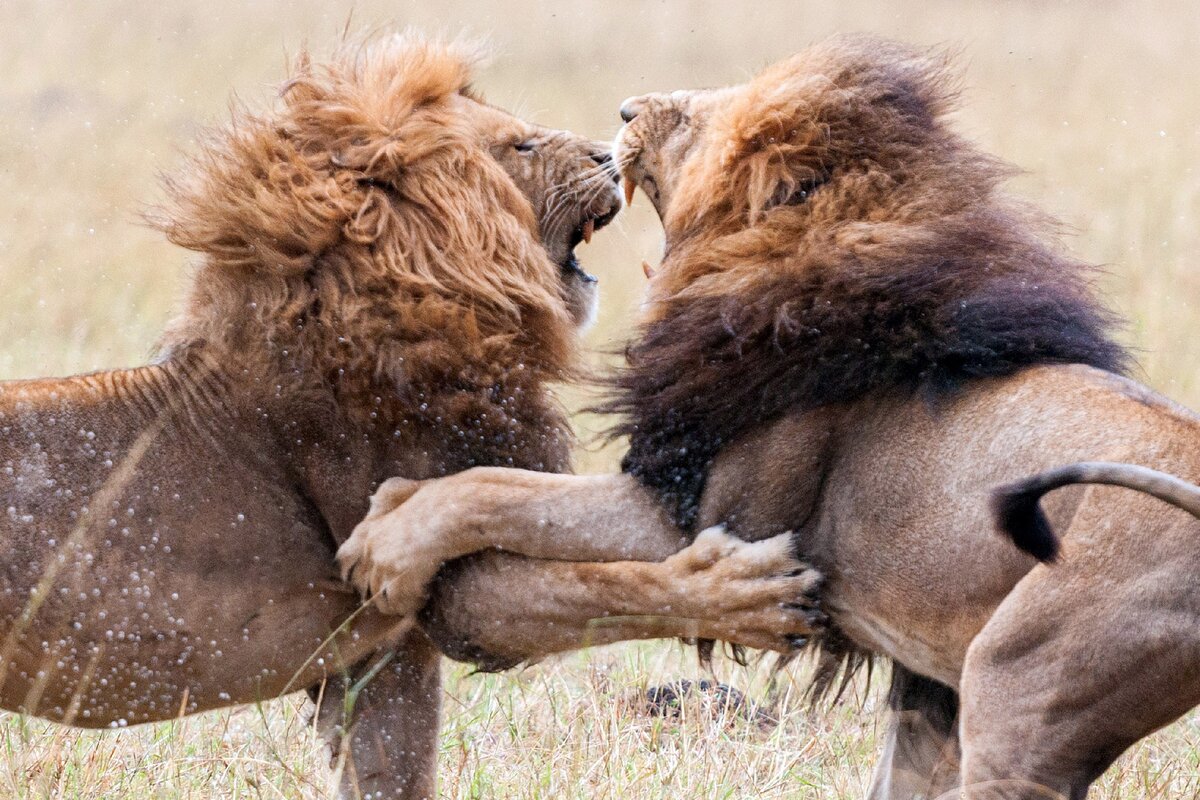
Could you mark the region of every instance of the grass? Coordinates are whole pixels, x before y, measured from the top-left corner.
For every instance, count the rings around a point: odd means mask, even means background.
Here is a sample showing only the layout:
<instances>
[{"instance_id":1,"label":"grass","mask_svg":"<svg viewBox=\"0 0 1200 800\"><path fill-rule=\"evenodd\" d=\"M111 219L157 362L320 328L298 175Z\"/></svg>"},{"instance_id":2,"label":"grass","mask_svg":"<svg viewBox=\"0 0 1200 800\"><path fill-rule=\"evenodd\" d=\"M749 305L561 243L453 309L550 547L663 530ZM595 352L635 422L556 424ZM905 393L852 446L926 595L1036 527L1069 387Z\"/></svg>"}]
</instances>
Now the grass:
<instances>
[{"instance_id":1,"label":"grass","mask_svg":"<svg viewBox=\"0 0 1200 800\"><path fill-rule=\"evenodd\" d=\"M625 96L644 91L730 83L828 33L860 29L961 50L966 90L958 122L965 132L1028 171L1012 187L1063 219L1076 252L1107 269L1103 287L1131 323L1125 338L1140 350L1144 381L1184 404L1200 405L1200 269L1200 107L1199 16L1189 2L886 1L710 3L699 0L468 3L461 0L373 0L354 4L354 27L392 22L489 35L498 57L479 82L491 99L543 122L609 138L620 124L614 111ZM60 374L142 362L172 309L187 274L186 258L136 222L141 204L156 199L155 173L171 169L203 124L222 118L231 90L253 103L265 101L286 59L307 38L318 50L343 28L351 7L323 2L176 2L3 0L0 13L0 293L5 302L0 377ZM718 663L722 678L776 704L779 725L714 718L699 707L675 722L645 716L632 700L645 685L698 674L693 657L672 643L614 647L578 654L513 675L476 677L457 665L450 670L441 753L442 791L449 798L861 798L870 778L876 743L878 691L859 684L858 701L810 714L797 700L798 671L769 692L765 671ZM19 798L322 798L330 796L318 748L298 698L113 733L82 733L11 715L0 716L0 796ZM1093 794L1102 798L1200 797L1200 721L1194 715L1146 740L1111 769ZM640 262L657 260L662 235L644 200L585 251L585 260L602 278L606 307L592 338L598 346L619 341L642 286ZM590 449L579 454L586 470L611 468L613 449ZM602 422L581 417L582 432L597 430Z\"/></svg>"}]
</instances>

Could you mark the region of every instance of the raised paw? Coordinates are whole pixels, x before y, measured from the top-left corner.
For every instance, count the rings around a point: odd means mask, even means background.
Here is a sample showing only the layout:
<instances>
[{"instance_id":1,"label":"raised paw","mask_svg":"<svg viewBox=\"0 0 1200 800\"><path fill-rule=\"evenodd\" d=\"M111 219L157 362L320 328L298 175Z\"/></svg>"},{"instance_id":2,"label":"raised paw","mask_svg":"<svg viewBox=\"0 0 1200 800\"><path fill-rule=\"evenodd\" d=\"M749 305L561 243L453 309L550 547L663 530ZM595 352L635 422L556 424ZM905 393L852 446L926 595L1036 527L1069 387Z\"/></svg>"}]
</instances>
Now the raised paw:
<instances>
[{"instance_id":1,"label":"raised paw","mask_svg":"<svg viewBox=\"0 0 1200 800\"><path fill-rule=\"evenodd\" d=\"M688 615L701 620L713 638L757 648L789 653L803 646L809 638L822 630L828 621L818 605L822 575L794 557L790 532L759 542L747 542L728 535L719 526L701 532L692 544L667 561L667 565L682 573L679 579L689 594L686 602Z\"/></svg>"}]
</instances>

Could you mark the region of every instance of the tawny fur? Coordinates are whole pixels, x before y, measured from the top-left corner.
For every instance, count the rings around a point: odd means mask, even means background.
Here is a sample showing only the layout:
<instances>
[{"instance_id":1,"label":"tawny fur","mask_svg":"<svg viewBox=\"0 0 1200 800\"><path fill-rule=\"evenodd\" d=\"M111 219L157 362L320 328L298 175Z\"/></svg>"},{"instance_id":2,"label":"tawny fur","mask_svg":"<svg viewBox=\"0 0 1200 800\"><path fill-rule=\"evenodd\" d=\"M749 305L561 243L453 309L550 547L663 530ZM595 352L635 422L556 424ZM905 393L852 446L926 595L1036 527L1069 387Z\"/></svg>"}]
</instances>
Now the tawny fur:
<instances>
[{"instance_id":1,"label":"tawny fur","mask_svg":"<svg viewBox=\"0 0 1200 800\"><path fill-rule=\"evenodd\" d=\"M484 464L554 472L569 467L570 431L548 384L574 376L577 325L585 319L595 290L570 253L584 229L609 221L620 205L606 146L522 121L484 103L469 88L471 52L411 36L384 36L346 45L323 65L302 56L271 111L237 111L231 124L210 133L202 152L169 180L170 203L155 218L168 236L200 257L187 298L152 366L66 378L0 384L0 506L8 508L0 538L0 706L68 723L118 727L310 689L322 697L316 726L334 747L342 797L432 798L435 792L440 655L411 617L391 618L368 606L337 576L333 552L368 511L369 494L389 477L429 478ZM803 616L780 609L780 601L810 588L785 539L760 547L717 534L663 563L597 565L482 556L458 563L448 592L470 609L473 575L497 582L520 621L506 639L526 651L586 643L596 615L631 615L606 632L619 638L698 634L739 638L722 618L737 610L757 625L746 643L781 642ZM624 556L666 558L685 544L664 521L662 538ZM683 599L700 619L680 623L649 618ZM545 591L579 606L569 619L542 603ZM720 602L731 580L743 586L738 608ZM349 689L372 676L351 704Z\"/></svg>"},{"instance_id":2,"label":"tawny fur","mask_svg":"<svg viewBox=\"0 0 1200 800\"><path fill-rule=\"evenodd\" d=\"M1038 363L1083 363L1120 373L1129 359L1109 335L1115 319L1092 295L1090 268L1066 255L1037 214L998 191L999 182L1012 171L952 131L944 118L952 106L952 82L941 61L883 42L850 39L818 47L771 67L714 110L689 146L696 153L680 169L664 221L671 248L652 286L653 301L606 407L627 417L613 432L632 440L623 467L660 493L685 527L694 523L706 471L716 453L750 427L788 411L856 400L870 393L922 394L932 402L975 378L1006 375ZM649 134L631 123L627 151Z\"/></svg>"},{"instance_id":3,"label":"tawny fur","mask_svg":"<svg viewBox=\"0 0 1200 800\"><path fill-rule=\"evenodd\" d=\"M1127 361L1108 333L1112 319L1095 297L1087 268L1062 253L1036 216L997 194L998 164L950 132L944 60L874 39L840 38L770 68L744 87L642 96L626 103L615 155L618 167L650 197L665 223L665 258L649 282L643 338L632 343L630 373L620 379L634 443L628 475L584 479L519 472L456 476L424 487L452 512L439 525L470 523L475 541L504 540L523 527L649 529L657 541L664 512L699 529L719 523L751 541L794 530L797 550L826 576L821 601L842 646L895 661L891 720L870 798L933 797L958 790L973 798L1079 797L1125 748L1200 702L1200 598L1194 576L1200 568L1200 520L1148 497L1112 488L1072 488L1047 497L1047 515L1062 537L1062 557L1050 568L996 535L988 501L994 487L1063 463L1100 458L1137 463L1195 482L1200 476L1200 419L1116 373ZM514 650L499 632L521 626L502 606L473 626L475 652ZM473 598L503 604L501 586L483 576L472 582ZM425 532L403 505L391 514L395 528ZM439 593L442 615L465 620L465 610ZM661 453L637 440L675 444ZM471 512L481 497L488 516Z\"/></svg>"},{"instance_id":4,"label":"tawny fur","mask_svg":"<svg viewBox=\"0 0 1200 800\"><path fill-rule=\"evenodd\" d=\"M210 133L204 151L169 181L173 204L156 218L172 240L201 254L187 300L154 365L59 380L17 381L0 386L5 529L0 694L5 708L88 726L124 725L268 697L367 668L376 649L397 647L404 626L359 606L357 597L336 579L332 550L366 511L368 493L389 474L440 475L481 462L563 470L568 464L569 431L545 383L569 376L575 344L562 276L543 248L532 204L489 151L496 112L466 94L472 55L413 37L385 37L346 46L323 66L302 57L276 108L260 114L239 111L230 125ZM437 709L437 655L417 632L362 699L372 721L356 731L342 792L378 790L409 797L430 796ZM568 175L595 171L596 145L574 136L560 166ZM350 722L340 715L341 678L334 678L322 727L332 736ZM402 721L372 696L374 692L411 705Z\"/></svg>"},{"instance_id":5,"label":"tawny fur","mask_svg":"<svg viewBox=\"0 0 1200 800\"><path fill-rule=\"evenodd\" d=\"M1115 318L1095 299L1088 268L1063 254L1046 222L996 191L1007 170L951 131L944 120L953 93L944 60L878 40L842 37L780 63L734 91L643 98L644 111L619 138L617 160L654 197L667 230L667 255L652 281L649 311L612 408L627 413L631 449L624 468L655 490L682 523L702 525L733 518L744 533L770 522L797 529L798 548L831 578L824 598L840 631L826 642L858 662L860 648L898 658L896 705L903 707L911 670L966 689L966 704L968 729L963 780L1016 779L1013 785L973 790L1015 797L1050 789L1077 797L1120 750L1198 699L1194 688L1171 687L1178 701L1146 705L1138 720L1098 733L1091 718L1103 704L1054 729L1037 727L1037 693L1024 708L981 677L1004 669L1030 670L1005 642L1032 636L1004 628L975 639L976 658L963 667L966 647L1021 574L1010 555L996 558L990 578L968 579L978 562L956 565L952 556L923 574L914 566L890 567L885 552L904 560L896 541L962 553L976 537L958 532L988 507L982 502L958 519L947 512L963 504L931 491L928 476L937 475L973 499L978 481L1010 474L1016 459L1076 458L1088 448L1131 446L1108 426L1123 425L1146 461L1192 473L1196 465L1165 454L1171 440L1195 441L1195 423L1149 397L1142 408L1124 401L1139 390L1080 374L1028 371L1039 364L1080 364L1120 373L1130 360L1109 334ZM782 490L790 471L737 445L743 439L760 454L781 436L815 448L801 464L821 477L791 475L791 492L737 492L757 462ZM953 773L936 764L906 765L903 745L879 773L874 796L905 796L913 770L922 794L952 786ZM1062 409L1058 429L1019 413L1031 382ZM1088 634L1064 626L1052 657L1088 661ZM1019 427L988 449L994 464L962 463L973 442L1000 435L1005 408ZM872 456L905 487L872 479L847 493L866 474L856 460ZM931 602L896 595L906 585L963 611L911 616ZM1046 737L1037 763L1023 754L1017 732ZM1166 659L1138 677L1143 695L1172 668ZM948 589L957 579L991 591L960 597ZM854 560L863 543L890 536L865 562ZM903 451L924 475L914 476L894 461ZM1110 697L1103 681L1071 688ZM936 709L946 702L920 686L915 692ZM1172 604L1194 610L1197 598L1187 592ZM938 420L939 430L908 421L911 415ZM1183 653L1197 649L1185 636L1176 643ZM1175 537L1190 560L1198 548ZM1130 599L1140 591L1135 579L1124 591ZM683 158L644 158L654 150ZM991 410L977 407L991 393Z\"/></svg>"}]
</instances>

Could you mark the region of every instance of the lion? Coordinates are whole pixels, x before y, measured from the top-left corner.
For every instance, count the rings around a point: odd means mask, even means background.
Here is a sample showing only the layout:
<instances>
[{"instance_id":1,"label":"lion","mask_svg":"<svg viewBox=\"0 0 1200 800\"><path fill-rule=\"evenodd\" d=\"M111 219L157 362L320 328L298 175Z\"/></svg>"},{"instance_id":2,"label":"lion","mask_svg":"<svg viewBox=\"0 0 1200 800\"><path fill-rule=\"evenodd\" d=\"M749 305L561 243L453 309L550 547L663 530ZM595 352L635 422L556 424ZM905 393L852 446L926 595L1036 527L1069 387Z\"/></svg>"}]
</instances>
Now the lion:
<instances>
[{"instance_id":1,"label":"lion","mask_svg":"<svg viewBox=\"0 0 1200 800\"><path fill-rule=\"evenodd\" d=\"M999 189L1010 168L952 130L947 118L957 90L947 57L872 38L842 37L777 63L740 87L644 95L624 102L614 155L629 192L642 188L659 213L665 232L664 261L650 276L643 316L607 407L623 419L616 429L631 440L620 474L585 479L500 469L472 470L415 487L408 501L353 535L357 585L428 581L428 561L497 543L502 547L541 526L572 537L616 528L659 541L667 538L648 502L690 533L719 523L751 542L791 529L799 554L826 577L819 599L830 629L815 640L824 664L852 668L876 656L893 662L890 724L870 798L934 797L958 788L972 798L1080 797L1123 750L1200 702L1200 520L1150 498L1104 487L1072 488L1047 498L1047 518L1062 534L1062 555L1052 569L996 534L988 500L994 487L1062 463L1099 458L1137 463L1193 481L1200 477L1200 418L1124 376L1132 360L1112 335L1117 321L1097 297L1091 268L1066 254L1043 216ZM466 613L435 583L434 637L466 636L459 649L511 659L525 655L500 636L510 616L500 607L485 621ZM474 602L501 592L482 578L471 585Z\"/></svg>"},{"instance_id":2,"label":"lion","mask_svg":"<svg viewBox=\"0 0 1200 800\"><path fill-rule=\"evenodd\" d=\"M487 463L550 473L567 470L573 438L550 386L577 375L578 332L594 306L595 280L579 265L574 249L617 214L621 197L607 145L525 122L485 103L471 87L474 50L408 35L384 35L345 45L324 65L302 55L270 112L238 112L168 184L170 201L155 221L171 241L200 255L184 307L164 335L156 360L138 368L0 384L0 505L4 506L0 611L0 707L84 727L120 727L307 690L321 698L316 725L343 756L342 796L433 798L439 702L439 653L411 620L366 607L336 573L335 550L367 512L370 494L390 475L430 478ZM544 588L605 585L609 603L591 617L615 616L603 637L711 636L788 651L809 628L804 611L781 606L816 578L790 556L788 541L752 545L715 532L689 549L678 531L671 549L638 546L630 530L624 557L662 563L615 564L503 559L506 607L524 618L508 635L525 648L545 647L540 632L558 622L541 603ZM596 625L581 622L554 635L587 644ZM732 581L744 589L733 603L723 587ZM588 556L578 547L557 557Z\"/></svg>"}]
</instances>

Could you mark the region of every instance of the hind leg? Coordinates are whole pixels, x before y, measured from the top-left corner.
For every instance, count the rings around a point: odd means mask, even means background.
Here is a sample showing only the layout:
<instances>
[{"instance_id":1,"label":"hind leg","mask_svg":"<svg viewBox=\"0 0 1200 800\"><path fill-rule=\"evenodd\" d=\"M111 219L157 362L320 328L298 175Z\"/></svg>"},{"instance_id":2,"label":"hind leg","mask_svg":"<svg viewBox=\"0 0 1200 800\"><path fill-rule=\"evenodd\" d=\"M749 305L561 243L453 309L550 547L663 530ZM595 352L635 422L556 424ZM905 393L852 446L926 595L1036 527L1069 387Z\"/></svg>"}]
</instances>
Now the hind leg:
<instances>
[{"instance_id":1,"label":"hind leg","mask_svg":"<svg viewBox=\"0 0 1200 800\"><path fill-rule=\"evenodd\" d=\"M317 727L330 749L332 766L342 769L337 796L340 800L434 800L436 796L436 752L441 694L440 654L421 631L413 629L397 647L390 659L382 653L362 663L347 676L327 680L317 712Z\"/></svg>"},{"instance_id":2,"label":"hind leg","mask_svg":"<svg viewBox=\"0 0 1200 800\"><path fill-rule=\"evenodd\" d=\"M1200 594L1195 579L1198 568L1196 522L1175 512L1148 508L1144 517L1130 507L1146 508L1137 500L1123 504L1124 518L1150 524L1135 531L1112 519L1110 504L1102 517L1094 513L1099 504L1091 502L1087 519L1075 518L1060 564L1036 567L1013 590L968 649L961 685L964 796L972 798L1084 798L1091 783L1132 743L1183 714L1200 700Z\"/></svg>"},{"instance_id":3,"label":"hind leg","mask_svg":"<svg viewBox=\"0 0 1200 800\"><path fill-rule=\"evenodd\" d=\"M892 683L889 698L890 715L884 749L874 774L868 800L914 800L918 798L936 798L954 788L958 782L959 751L957 731L958 696L952 688L913 673L896 663L893 667Z\"/></svg>"}]
</instances>

